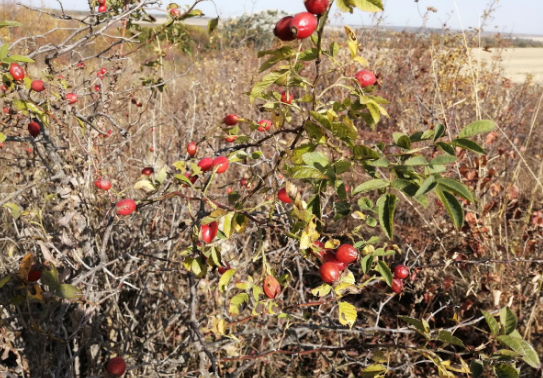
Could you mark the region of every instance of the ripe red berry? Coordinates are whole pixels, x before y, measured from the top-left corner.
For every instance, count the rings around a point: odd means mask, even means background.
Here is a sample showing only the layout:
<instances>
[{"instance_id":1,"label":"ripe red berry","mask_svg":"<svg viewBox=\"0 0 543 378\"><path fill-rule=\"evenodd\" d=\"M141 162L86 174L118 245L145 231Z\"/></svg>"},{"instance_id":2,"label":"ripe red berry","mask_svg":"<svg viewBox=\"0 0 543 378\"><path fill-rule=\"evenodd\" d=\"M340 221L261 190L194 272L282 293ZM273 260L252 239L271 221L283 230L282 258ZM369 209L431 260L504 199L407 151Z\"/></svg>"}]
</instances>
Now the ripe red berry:
<instances>
[{"instance_id":1,"label":"ripe red berry","mask_svg":"<svg viewBox=\"0 0 543 378\"><path fill-rule=\"evenodd\" d=\"M216 236L218 231L218 223L215 221L208 224L204 225L201 226L201 236L202 240L206 243L211 243Z\"/></svg>"},{"instance_id":2,"label":"ripe red berry","mask_svg":"<svg viewBox=\"0 0 543 378\"><path fill-rule=\"evenodd\" d=\"M101 92L101 86L99 85L95 85L94 88L95 91L97 92Z\"/></svg>"},{"instance_id":3,"label":"ripe red berry","mask_svg":"<svg viewBox=\"0 0 543 378\"><path fill-rule=\"evenodd\" d=\"M339 271L336 264L335 264L331 262L324 262L326 263L322 264L319 270L320 276L323 281L327 283L332 283L338 280L339 276Z\"/></svg>"},{"instance_id":4,"label":"ripe red berry","mask_svg":"<svg viewBox=\"0 0 543 378\"><path fill-rule=\"evenodd\" d=\"M136 209L137 206L135 202L131 199L123 199L116 204L116 213L121 216L124 216L132 214Z\"/></svg>"},{"instance_id":5,"label":"ripe red berry","mask_svg":"<svg viewBox=\"0 0 543 378\"><path fill-rule=\"evenodd\" d=\"M175 8L174 9L170 9L170 15L174 18L180 17L181 15L181 11L179 9Z\"/></svg>"},{"instance_id":6,"label":"ripe red berry","mask_svg":"<svg viewBox=\"0 0 543 378\"><path fill-rule=\"evenodd\" d=\"M258 131L263 132L268 130L271 128L272 122L269 120L264 119L260 121L257 123L261 126L258 127Z\"/></svg>"},{"instance_id":7,"label":"ripe red berry","mask_svg":"<svg viewBox=\"0 0 543 378\"><path fill-rule=\"evenodd\" d=\"M227 194L230 194L232 192L232 188L230 187L228 187L227 190Z\"/></svg>"},{"instance_id":8,"label":"ripe red berry","mask_svg":"<svg viewBox=\"0 0 543 378\"><path fill-rule=\"evenodd\" d=\"M220 266L217 268L219 274L222 275L227 271L231 269L231 268L227 263L227 266L226 267Z\"/></svg>"},{"instance_id":9,"label":"ripe red berry","mask_svg":"<svg viewBox=\"0 0 543 378\"><path fill-rule=\"evenodd\" d=\"M392 291L395 293L401 293L403 289L403 281L399 279L395 278L394 278L392 282Z\"/></svg>"},{"instance_id":10,"label":"ripe red berry","mask_svg":"<svg viewBox=\"0 0 543 378\"><path fill-rule=\"evenodd\" d=\"M105 5L100 5L98 8L98 12L100 13L104 13L107 12L107 6Z\"/></svg>"},{"instance_id":11,"label":"ripe red berry","mask_svg":"<svg viewBox=\"0 0 543 378\"><path fill-rule=\"evenodd\" d=\"M292 94L292 93L289 92L287 98L287 94L284 90L281 94L281 102L284 103L288 104L292 104L292 102L294 98Z\"/></svg>"},{"instance_id":12,"label":"ripe red berry","mask_svg":"<svg viewBox=\"0 0 543 378\"><path fill-rule=\"evenodd\" d=\"M291 29L290 23L293 18L292 16L286 16L278 21L274 29L274 35L278 38L283 41L292 41L296 38Z\"/></svg>"},{"instance_id":13,"label":"ripe red berry","mask_svg":"<svg viewBox=\"0 0 543 378\"><path fill-rule=\"evenodd\" d=\"M10 109L8 107L4 107L3 110L5 114L9 114L10 113Z\"/></svg>"},{"instance_id":14,"label":"ripe red berry","mask_svg":"<svg viewBox=\"0 0 543 378\"><path fill-rule=\"evenodd\" d=\"M6 86L2 84L1 86L0 84L0 90L5 91L3 92L7 91L7 90Z\"/></svg>"},{"instance_id":15,"label":"ripe red berry","mask_svg":"<svg viewBox=\"0 0 543 378\"><path fill-rule=\"evenodd\" d=\"M94 183L95 187L102 190L107 191L111 188L112 184L111 183L108 179L102 178L98 178Z\"/></svg>"},{"instance_id":16,"label":"ripe red berry","mask_svg":"<svg viewBox=\"0 0 543 378\"><path fill-rule=\"evenodd\" d=\"M154 169L151 167L144 167L146 168L142 169L141 174L144 175L149 176L153 174L154 173Z\"/></svg>"},{"instance_id":17,"label":"ripe red berry","mask_svg":"<svg viewBox=\"0 0 543 378\"><path fill-rule=\"evenodd\" d=\"M137 98L132 97L131 99L131 103L135 105L139 102L138 101Z\"/></svg>"},{"instance_id":18,"label":"ripe red berry","mask_svg":"<svg viewBox=\"0 0 543 378\"><path fill-rule=\"evenodd\" d=\"M33 149L31 148L27 148L27 153L29 154L33 153Z\"/></svg>"},{"instance_id":19,"label":"ripe red berry","mask_svg":"<svg viewBox=\"0 0 543 378\"><path fill-rule=\"evenodd\" d=\"M301 12L294 16L290 23L290 27L292 32L297 39L304 39L310 37L316 30L318 25L318 21L316 17L312 14L308 12Z\"/></svg>"},{"instance_id":20,"label":"ripe red berry","mask_svg":"<svg viewBox=\"0 0 543 378\"><path fill-rule=\"evenodd\" d=\"M221 174L225 172L228 168L229 164L228 158L224 156L219 156L213 160L213 167L216 167L216 173Z\"/></svg>"},{"instance_id":21,"label":"ripe red berry","mask_svg":"<svg viewBox=\"0 0 543 378\"><path fill-rule=\"evenodd\" d=\"M319 256L324 257L326 251L324 243L320 241L315 241L313 244L313 248L311 251L314 255L318 257Z\"/></svg>"},{"instance_id":22,"label":"ripe red berry","mask_svg":"<svg viewBox=\"0 0 543 378\"><path fill-rule=\"evenodd\" d=\"M103 68L100 69L99 74L99 75L103 75L102 76L106 74L107 73L107 69L103 67Z\"/></svg>"},{"instance_id":23,"label":"ripe red berry","mask_svg":"<svg viewBox=\"0 0 543 378\"><path fill-rule=\"evenodd\" d=\"M348 193L350 189L348 185L344 185L346 193L347 191Z\"/></svg>"},{"instance_id":24,"label":"ripe red berry","mask_svg":"<svg viewBox=\"0 0 543 378\"><path fill-rule=\"evenodd\" d=\"M213 159L211 158L206 157L206 158L201 159L197 165L198 165L203 172L206 172L212 168L213 164Z\"/></svg>"},{"instance_id":25,"label":"ripe red berry","mask_svg":"<svg viewBox=\"0 0 543 378\"><path fill-rule=\"evenodd\" d=\"M188 153L191 157L195 155L197 151L197 146L195 142L190 142L187 147L187 151Z\"/></svg>"},{"instance_id":26,"label":"ripe red berry","mask_svg":"<svg viewBox=\"0 0 543 378\"><path fill-rule=\"evenodd\" d=\"M343 271L347 268L347 264L343 262L337 260L336 255L333 251L329 250L328 249L324 255L323 261L332 263L336 265L339 271Z\"/></svg>"},{"instance_id":27,"label":"ripe red berry","mask_svg":"<svg viewBox=\"0 0 543 378\"><path fill-rule=\"evenodd\" d=\"M229 114L231 115L227 115L224 120L224 123L229 126L232 126L237 124L240 118L239 116L234 114Z\"/></svg>"},{"instance_id":28,"label":"ripe red berry","mask_svg":"<svg viewBox=\"0 0 543 378\"><path fill-rule=\"evenodd\" d=\"M288 195L286 191L286 188L281 188L283 189L280 189L277 196L279 200L285 203L292 203L292 201Z\"/></svg>"},{"instance_id":29,"label":"ripe red berry","mask_svg":"<svg viewBox=\"0 0 543 378\"><path fill-rule=\"evenodd\" d=\"M44 83L42 80L33 80L31 84L31 89L36 92L41 92L45 90Z\"/></svg>"},{"instance_id":30,"label":"ripe red berry","mask_svg":"<svg viewBox=\"0 0 543 378\"><path fill-rule=\"evenodd\" d=\"M76 67L80 69L86 68L85 67L85 66L84 62L81 62L77 63Z\"/></svg>"},{"instance_id":31,"label":"ripe red berry","mask_svg":"<svg viewBox=\"0 0 543 378\"><path fill-rule=\"evenodd\" d=\"M33 264L30 271L28 275L27 281L30 282L36 282L41 279L41 277L42 273L37 264Z\"/></svg>"},{"instance_id":32,"label":"ripe red berry","mask_svg":"<svg viewBox=\"0 0 543 378\"><path fill-rule=\"evenodd\" d=\"M33 121L28 124L28 130L30 134L32 137L36 137L40 134L41 130L40 125L36 122Z\"/></svg>"},{"instance_id":33,"label":"ripe red berry","mask_svg":"<svg viewBox=\"0 0 543 378\"><path fill-rule=\"evenodd\" d=\"M320 15L324 13L328 9L329 5L329 0L304 0L304 4L308 12L316 15Z\"/></svg>"},{"instance_id":34,"label":"ripe red berry","mask_svg":"<svg viewBox=\"0 0 543 378\"><path fill-rule=\"evenodd\" d=\"M66 94L66 99L69 104L75 104L77 101L77 94L73 93L70 93Z\"/></svg>"},{"instance_id":35,"label":"ripe red berry","mask_svg":"<svg viewBox=\"0 0 543 378\"><path fill-rule=\"evenodd\" d=\"M268 275L265 279L263 285L263 289L265 294L268 298L273 299L280 293L280 289L281 289L280 285L276 278L270 275Z\"/></svg>"},{"instance_id":36,"label":"ripe red berry","mask_svg":"<svg viewBox=\"0 0 543 378\"><path fill-rule=\"evenodd\" d=\"M355 76L356 79L360 84L363 88L373 85L377 82L376 77L373 72L372 72L368 70L364 70L357 72Z\"/></svg>"},{"instance_id":37,"label":"ripe red berry","mask_svg":"<svg viewBox=\"0 0 543 378\"><path fill-rule=\"evenodd\" d=\"M117 357L113 358L108 361L106 369L108 373L113 375L120 376L124 374L126 370L126 364L123 358L121 357Z\"/></svg>"},{"instance_id":38,"label":"ripe red berry","mask_svg":"<svg viewBox=\"0 0 543 378\"><path fill-rule=\"evenodd\" d=\"M248 182L249 181L245 178L243 178L240 180L240 184L242 187L246 187Z\"/></svg>"},{"instance_id":39,"label":"ripe red berry","mask_svg":"<svg viewBox=\"0 0 543 378\"><path fill-rule=\"evenodd\" d=\"M346 244L344 244L340 246L336 252L336 259L341 262L348 264L354 261L358 258L358 252L352 245Z\"/></svg>"},{"instance_id":40,"label":"ripe red berry","mask_svg":"<svg viewBox=\"0 0 543 378\"><path fill-rule=\"evenodd\" d=\"M9 70L10 73L14 80L19 81L19 80L23 80L25 76L25 73L23 69L19 64L15 63L11 63Z\"/></svg>"},{"instance_id":41,"label":"ripe red berry","mask_svg":"<svg viewBox=\"0 0 543 378\"><path fill-rule=\"evenodd\" d=\"M231 143L235 142L238 138L238 136L236 135L228 135L230 136L225 137L225 141L229 143Z\"/></svg>"},{"instance_id":42,"label":"ripe red berry","mask_svg":"<svg viewBox=\"0 0 543 378\"><path fill-rule=\"evenodd\" d=\"M400 279L401 280L406 279L409 275L409 269L407 266L403 265L399 264L401 265L397 265L394 270L394 278Z\"/></svg>"},{"instance_id":43,"label":"ripe red berry","mask_svg":"<svg viewBox=\"0 0 543 378\"><path fill-rule=\"evenodd\" d=\"M198 176L191 176L193 175L189 172L187 172L183 175L188 178L193 185L197 180L198 178ZM184 186L183 184L183 187L187 187L186 183Z\"/></svg>"}]
</instances>

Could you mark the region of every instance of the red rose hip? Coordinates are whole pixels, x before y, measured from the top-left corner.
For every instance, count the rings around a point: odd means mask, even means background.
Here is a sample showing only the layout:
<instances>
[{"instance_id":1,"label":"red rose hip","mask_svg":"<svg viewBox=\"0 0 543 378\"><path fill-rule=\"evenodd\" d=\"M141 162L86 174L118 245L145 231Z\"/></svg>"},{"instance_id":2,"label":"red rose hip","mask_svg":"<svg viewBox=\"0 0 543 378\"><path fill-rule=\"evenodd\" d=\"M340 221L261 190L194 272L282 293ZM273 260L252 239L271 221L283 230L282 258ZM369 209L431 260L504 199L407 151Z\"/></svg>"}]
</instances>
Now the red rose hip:
<instances>
[{"instance_id":1,"label":"red rose hip","mask_svg":"<svg viewBox=\"0 0 543 378\"><path fill-rule=\"evenodd\" d=\"M106 369L108 373L116 376L120 376L124 374L126 370L126 364L123 358L121 357L117 357L110 359L107 364Z\"/></svg>"},{"instance_id":2,"label":"red rose hip","mask_svg":"<svg viewBox=\"0 0 543 378\"><path fill-rule=\"evenodd\" d=\"M263 289L265 294L268 298L273 299L280 293L280 289L281 289L280 285L276 278L270 275L268 275L265 279L263 285Z\"/></svg>"},{"instance_id":3,"label":"red rose hip","mask_svg":"<svg viewBox=\"0 0 543 378\"><path fill-rule=\"evenodd\" d=\"M18 81L24 79L25 75L25 73L23 69L19 64L15 63L11 63L10 68L9 66L9 71L14 80Z\"/></svg>"},{"instance_id":4,"label":"red rose hip","mask_svg":"<svg viewBox=\"0 0 543 378\"><path fill-rule=\"evenodd\" d=\"M215 221L208 224L204 225L201 226L201 236L202 240L206 243L211 243L216 236L218 231L218 223Z\"/></svg>"},{"instance_id":5,"label":"red rose hip","mask_svg":"<svg viewBox=\"0 0 543 378\"><path fill-rule=\"evenodd\" d=\"M207 157L202 159L201 159L197 165L198 165L203 172L207 172L208 171L212 168L213 164L213 159Z\"/></svg>"},{"instance_id":6,"label":"red rose hip","mask_svg":"<svg viewBox=\"0 0 543 378\"><path fill-rule=\"evenodd\" d=\"M66 99L69 104L75 104L77 101L77 94L73 93L70 93L66 94Z\"/></svg>"},{"instance_id":7,"label":"red rose hip","mask_svg":"<svg viewBox=\"0 0 543 378\"><path fill-rule=\"evenodd\" d=\"M335 264L331 262L325 262L320 268L319 270L320 276L323 281L327 283L332 283L338 280L339 276L339 271L336 264Z\"/></svg>"},{"instance_id":8,"label":"red rose hip","mask_svg":"<svg viewBox=\"0 0 543 378\"><path fill-rule=\"evenodd\" d=\"M229 163L228 158L224 156L219 156L213 160L213 167L216 168L216 173L220 174L224 173L228 169Z\"/></svg>"},{"instance_id":9,"label":"red rose hip","mask_svg":"<svg viewBox=\"0 0 543 378\"><path fill-rule=\"evenodd\" d=\"M107 6L105 5L100 5L98 8L98 12L100 13L104 13L107 12Z\"/></svg>"},{"instance_id":10,"label":"red rose hip","mask_svg":"<svg viewBox=\"0 0 543 378\"><path fill-rule=\"evenodd\" d=\"M292 93L289 92L287 97L287 94L284 90L281 94L281 102L284 103L288 104L292 104L292 102L294 98L292 94Z\"/></svg>"},{"instance_id":11,"label":"red rose hip","mask_svg":"<svg viewBox=\"0 0 543 378\"><path fill-rule=\"evenodd\" d=\"M41 277L42 273L37 264L33 264L27 278L28 282L33 283L31 282L36 282L41 279Z\"/></svg>"},{"instance_id":12,"label":"red rose hip","mask_svg":"<svg viewBox=\"0 0 543 378\"><path fill-rule=\"evenodd\" d=\"M339 271L343 271L347 268L347 264L343 262L337 260L336 255L334 252L329 250L324 255L323 261L332 263L336 265Z\"/></svg>"},{"instance_id":13,"label":"red rose hip","mask_svg":"<svg viewBox=\"0 0 543 378\"><path fill-rule=\"evenodd\" d=\"M31 84L31 89L36 92L41 92L45 90L44 83L42 80L33 80Z\"/></svg>"},{"instance_id":14,"label":"red rose hip","mask_svg":"<svg viewBox=\"0 0 543 378\"><path fill-rule=\"evenodd\" d=\"M269 120L264 119L264 120L259 121L258 123L260 126L258 127L258 131L263 132L268 130L271 128L272 122Z\"/></svg>"},{"instance_id":15,"label":"red rose hip","mask_svg":"<svg viewBox=\"0 0 543 378\"><path fill-rule=\"evenodd\" d=\"M234 114L229 114L231 115L227 115L224 120L224 123L229 126L233 126L237 124L240 118L239 116Z\"/></svg>"},{"instance_id":16,"label":"red rose hip","mask_svg":"<svg viewBox=\"0 0 543 378\"><path fill-rule=\"evenodd\" d=\"M276 37L283 41L292 41L296 38L291 29L290 23L293 18L292 16L286 16L277 22L273 32Z\"/></svg>"},{"instance_id":17,"label":"red rose hip","mask_svg":"<svg viewBox=\"0 0 543 378\"><path fill-rule=\"evenodd\" d=\"M277 195L279 200L285 203L292 203L292 201L288 195L286 191L286 188L283 188L279 190L278 195Z\"/></svg>"},{"instance_id":18,"label":"red rose hip","mask_svg":"<svg viewBox=\"0 0 543 378\"><path fill-rule=\"evenodd\" d=\"M402 280L406 279L409 275L409 268L404 265L400 265L402 264L398 265L397 265L394 270L394 278L396 278Z\"/></svg>"},{"instance_id":19,"label":"red rose hip","mask_svg":"<svg viewBox=\"0 0 543 378\"><path fill-rule=\"evenodd\" d=\"M123 199L116 204L116 213L121 216L124 216L132 214L136 209L137 206L134 200L130 199Z\"/></svg>"},{"instance_id":20,"label":"red rose hip","mask_svg":"<svg viewBox=\"0 0 543 378\"><path fill-rule=\"evenodd\" d=\"M150 176L154 173L154 169L151 167L146 167L142 169L141 174L143 175Z\"/></svg>"},{"instance_id":21,"label":"red rose hip","mask_svg":"<svg viewBox=\"0 0 543 378\"><path fill-rule=\"evenodd\" d=\"M377 82L376 77L374 73L368 70L363 70L358 72L357 72L355 76L356 79L360 84L363 88L373 85Z\"/></svg>"},{"instance_id":22,"label":"red rose hip","mask_svg":"<svg viewBox=\"0 0 543 378\"><path fill-rule=\"evenodd\" d=\"M336 252L336 259L341 262L348 264L354 261L358 258L358 251L351 245L348 244L344 244L340 246Z\"/></svg>"},{"instance_id":23,"label":"red rose hip","mask_svg":"<svg viewBox=\"0 0 543 378\"><path fill-rule=\"evenodd\" d=\"M397 293L401 293L403 289L403 281L399 279L395 278L394 278L392 282L392 286L391 287L393 292L399 294Z\"/></svg>"},{"instance_id":24,"label":"red rose hip","mask_svg":"<svg viewBox=\"0 0 543 378\"><path fill-rule=\"evenodd\" d=\"M107 191L111 188L112 185L110 180L103 178L98 178L94 183L95 187L102 190Z\"/></svg>"},{"instance_id":25,"label":"red rose hip","mask_svg":"<svg viewBox=\"0 0 543 378\"><path fill-rule=\"evenodd\" d=\"M292 32L296 39L304 39L310 37L315 31L317 29L318 23L316 16L308 12L301 12L294 16L290 23L290 27Z\"/></svg>"},{"instance_id":26,"label":"red rose hip","mask_svg":"<svg viewBox=\"0 0 543 378\"><path fill-rule=\"evenodd\" d=\"M30 134L32 137L36 137L40 134L41 130L41 129L40 125L36 122L33 121L28 124L28 130Z\"/></svg>"},{"instance_id":27,"label":"red rose hip","mask_svg":"<svg viewBox=\"0 0 543 378\"><path fill-rule=\"evenodd\" d=\"M304 4L308 12L316 15L320 15L324 13L328 9L329 5L329 0L304 0Z\"/></svg>"},{"instance_id":28,"label":"red rose hip","mask_svg":"<svg viewBox=\"0 0 543 378\"><path fill-rule=\"evenodd\" d=\"M195 155L197 151L197 146L195 142L190 142L187 147L187 152L191 157Z\"/></svg>"}]
</instances>

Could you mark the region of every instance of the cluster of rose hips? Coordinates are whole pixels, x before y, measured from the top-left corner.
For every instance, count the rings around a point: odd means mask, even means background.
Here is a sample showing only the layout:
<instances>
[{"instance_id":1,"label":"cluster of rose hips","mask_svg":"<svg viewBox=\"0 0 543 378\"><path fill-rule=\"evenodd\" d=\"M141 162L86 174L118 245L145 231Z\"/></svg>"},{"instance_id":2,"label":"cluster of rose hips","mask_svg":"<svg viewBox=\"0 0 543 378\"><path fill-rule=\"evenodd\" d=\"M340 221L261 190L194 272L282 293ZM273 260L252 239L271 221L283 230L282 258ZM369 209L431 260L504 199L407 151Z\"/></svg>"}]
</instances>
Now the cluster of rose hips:
<instances>
[{"instance_id":1,"label":"cluster of rose hips","mask_svg":"<svg viewBox=\"0 0 543 378\"><path fill-rule=\"evenodd\" d=\"M399 293L403 291L404 285L403 281L409 277L410 270L407 266L400 264L395 267L394 272L394 277L392 283L392 289L395 293Z\"/></svg>"},{"instance_id":2,"label":"cluster of rose hips","mask_svg":"<svg viewBox=\"0 0 543 378\"><path fill-rule=\"evenodd\" d=\"M107 9L106 0L99 0L97 1L99 6L98 7L98 11L99 13L103 13L107 12Z\"/></svg>"},{"instance_id":3,"label":"cluster of rose hips","mask_svg":"<svg viewBox=\"0 0 543 378\"><path fill-rule=\"evenodd\" d=\"M318 26L318 20L317 16L320 16L328 10L329 6L329 0L306 0L303 2L308 12L303 12L299 13L294 16L287 16L278 21L274 29L274 35L283 41L292 41L296 39L304 39L310 37L316 30Z\"/></svg>"}]
</instances>

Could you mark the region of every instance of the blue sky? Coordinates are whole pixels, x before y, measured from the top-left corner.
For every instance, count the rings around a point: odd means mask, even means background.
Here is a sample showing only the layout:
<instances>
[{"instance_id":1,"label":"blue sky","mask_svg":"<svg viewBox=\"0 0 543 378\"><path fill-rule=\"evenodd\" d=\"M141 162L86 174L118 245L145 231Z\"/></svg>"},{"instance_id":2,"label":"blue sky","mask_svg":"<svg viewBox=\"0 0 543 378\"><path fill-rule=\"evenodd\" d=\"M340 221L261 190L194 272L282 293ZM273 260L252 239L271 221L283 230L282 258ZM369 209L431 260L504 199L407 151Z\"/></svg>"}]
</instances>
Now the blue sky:
<instances>
[{"instance_id":1,"label":"blue sky","mask_svg":"<svg viewBox=\"0 0 543 378\"><path fill-rule=\"evenodd\" d=\"M445 22L454 29L460 29L460 19L465 28L472 27L478 27L480 16L491 0L419 0L416 4L415 0L385 0L385 25L419 27L422 23L421 14L425 12L428 5L437 8L438 13L431 13L427 25L431 27L439 27ZM543 35L543 24L540 20L543 16L543 0L500 0L494 18L486 28L485 31L495 31ZM222 18L237 16L243 13L265 9L282 9L289 13L294 13L305 10L302 0L214 0L218 11ZM349 24L370 24L370 18L359 11L355 11L354 15L344 14L345 22ZM67 9L85 9L86 1L78 0L62 0ZM217 13L214 5L209 2L204 2L198 7L208 16L214 17ZM187 0L172 0L180 5L193 4ZM51 0L44 1L54 7L55 2ZM169 3L164 2L164 7ZM31 1L36 4L36 0Z\"/></svg>"}]
</instances>

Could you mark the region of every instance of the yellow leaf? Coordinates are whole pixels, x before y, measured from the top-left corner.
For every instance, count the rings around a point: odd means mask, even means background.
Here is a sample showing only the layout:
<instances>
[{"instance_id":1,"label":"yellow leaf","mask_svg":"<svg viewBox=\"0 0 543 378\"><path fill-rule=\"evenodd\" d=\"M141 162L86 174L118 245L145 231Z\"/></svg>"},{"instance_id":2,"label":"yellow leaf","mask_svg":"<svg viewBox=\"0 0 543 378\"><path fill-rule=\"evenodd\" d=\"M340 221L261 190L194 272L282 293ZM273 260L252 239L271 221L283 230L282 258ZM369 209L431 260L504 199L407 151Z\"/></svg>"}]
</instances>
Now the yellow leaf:
<instances>
[{"instance_id":1,"label":"yellow leaf","mask_svg":"<svg viewBox=\"0 0 543 378\"><path fill-rule=\"evenodd\" d=\"M18 276L21 281L27 282L29 273L31 269L33 261L33 257L31 253L27 253L23 258L20 265L18 273Z\"/></svg>"},{"instance_id":2,"label":"yellow leaf","mask_svg":"<svg viewBox=\"0 0 543 378\"><path fill-rule=\"evenodd\" d=\"M353 60L360 64L360 65L364 67L368 67L369 65L366 59L361 57L354 57Z\"/></svg>"},{"instance_id":3,"label":"yellow leaf","mask_svg":"<svg viewBox=\"0 0 543 378\"><path fill-rule=\"evenodd\" d=\"M357 312L354 306L347 302L338 301L339 317L339 322L343 325L348 325L351 329L356 321L357 317Z\"/></svg>"}]
</instances>

